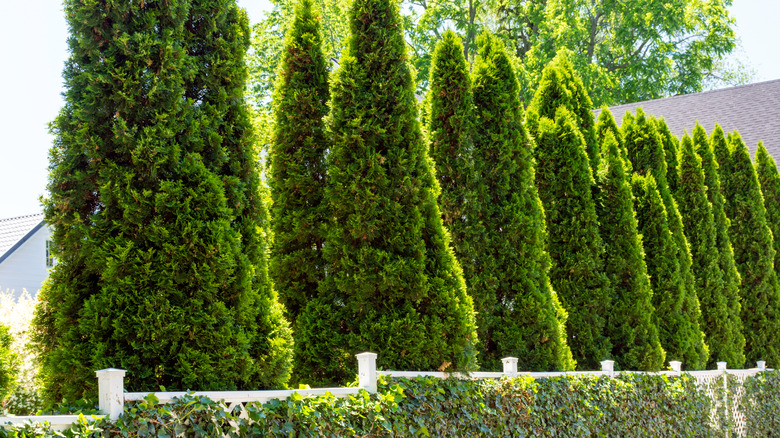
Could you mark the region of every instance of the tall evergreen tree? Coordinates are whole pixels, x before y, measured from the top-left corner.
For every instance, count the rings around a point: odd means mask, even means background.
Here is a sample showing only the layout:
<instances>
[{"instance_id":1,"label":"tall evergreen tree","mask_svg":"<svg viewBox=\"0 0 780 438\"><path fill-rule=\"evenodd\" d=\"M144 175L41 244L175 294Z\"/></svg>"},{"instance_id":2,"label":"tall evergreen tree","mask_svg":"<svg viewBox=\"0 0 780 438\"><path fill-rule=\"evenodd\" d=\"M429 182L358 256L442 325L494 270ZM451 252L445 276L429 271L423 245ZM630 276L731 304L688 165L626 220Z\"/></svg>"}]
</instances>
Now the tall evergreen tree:
<instances>
[{"instance_id":1,"label":"tall evergreen tree","mask_svg":"<svg viewBox=\"0 0 780 438\"><path fill-rule=\"evenodd\" d=\"M562 105L556 112L554 121L546 117L536 118L537 134L537 164L536 181L540 197L543 203L549 236L549 253L553 261L550 273L551 282L569 316L567 326L569 344L579 369L598 369L600 361L609 355L611 346L604 332L610 296L608 280L604 272L604 245L599 233L594 200L591 192L594 181L590 169L584 140L576 126L572 114Z\"/></svg>"},{"instance_id":2,"label":"tall evergreen tree","mask_svg":"<svg viewBox=\"0 0 780 438\"><path fill-rule=\"evenodd\" d=\"M549 276L550 259L545 249L547 236L543 208L535 185L531 141L521 122L523 117L518 86L510 60L500 39L485 33L479 40L480 48L474 67L473 76L476 126L472 159L476 176L474 193L466 208L468 244L459 247L458 258L470 261L465 271L470 294L474 299L482 351L481 362L484 368L499 369L501 357L517 356L523 369L544 370L562 370L575 368L566 340L565 314L550 284ZM451 96L455 87L438 88L432 75L431 136L440 131L437 119L440 115L453 112L438 104L440 96ZM434 73L440 68L434 64Z\"/></svg>"},{"instance_id":3,"label":"tall evergreen tree","mask_svg":"<svg viewBox=\"0 0 780 438\"><path fill-rule=\"evenodd\" d=\"M664 155L667 166L667 181L670 192L674 195L677 191L680 177L679 164L680 147L678 139L672 134L664 119L656 119L656 125L663 144Z\"/></svg>"},{"instance_id":4,"label":"tall evergreen tree","mask_svg":"<svg viewBox=\"0 0 780 438\"><path fill-rule=\"evenodd\" d=\"M603 155L598 173L599 199L596 205L601 223L600 232L611 237L605 241L605 271L610 283L612 296L606 331L612 345L612 352L619 369L657 371L664 363L665 353L660 344L652 300L653 293L647 271L640 237L637 233L637 220L634 212L633 197L617 142L612 132L607 132L602 145Z\"/></svg>"},{"instance_id":5,"label":"tall evergreen tree","mask_svg":"<svg viewBox=\"0 0 780 438\"><path fill-rule=\"evenodd\" d=\"M326 169L325 162L326 143L323 118L328 112L327 103L329 96L327 67L321 48L321 34L319 16L312 10L312 0L301 0L296 9L296 14L287 36L273 102L275 115L274 134L269 155L269 182L273 203L273 223L274 241L270 266L273 279L292 324L310 299L316 297L318 285L324 278L325 265L322 250L324 246L327 216L324 198Z\"/></svg>"},{"instance_id":6,"label":"tall evergreen tree","mask_svg":"<svg viewBox=\"0 0 780 438\"><path fill-rule=\"evenodd\" d=\"M64 6L70 27L70 58L65 68L66 104L53 125L56 140L51 152L50 197L44 202L47 221L54 228L53 241L59 261L41 294L34 324L45 394L49 402L95 395L94 369L120 366L133 374L126 384L128 390L153 390L162 385L172 389L226 389L280 386L289 378L292 339L267 276L265 244L260 230L266 227L248 110L243 99L246 77L243 57L249 43L247 16L231 0L204 2L177 1L164 6L150 3L92 5L69 0Z\"/></svg>"},{"instance_id":7,"label":"tall evergreen tree","mask_svg":"<svg viewBox=\"0 0 780 438\"><path fill-rule=\"evenodd\" d=\"M436 202L439 190L418 119L415 89L396 3L389 0L356 0L349 14L351 34L331 86L331 111L328 122L332 144L327 158L328 182L326 194L332 219L325 249L327 275L318 298L309 302L298 320L297 342L304 344L300 375L310 377L312 383L341 382L354 377L354 353L370 350L379 354L378 365L383 368L406 369L469 369L475 366L476 335L472 300L467 294L461 269L449 245L449 236L442 225L441 214Z\"/></svg>"},{"instance_id":8,"label":"tall evergreen tree","mask_svg":"<svg viewBox=\"0 0 780 438\"><path fill-rule=\"evenodd\" d=\"M709 353L700 326L701 313L695 287L691 255L679 211L670 191L666 177L666 163L662 140L652 119L647 117L641 109L637 109L636 117L628 113L624 117L621 129L628 154L635 172L641 175L653 175L667 214L669 228L674 238L681 276L685 293L682 310L690 323L684 337L690 341L680 344L688 349L676 355L682 354L682 361L693 369L704 368ZM671 357L674 350L664 346Z\"/></svg>"},{"instance_id":9,"label":"tall evergreen tree","mask_svg":"<svg viewBox=\"0 0 780 438\"><path fill-rule=\"evenodd\" d=\"M775 251L772 233L766 221L766 213L756 171L752 164L748 150L738 133L730 133L727 139L727 149L719 142L714 142L714 151L720 165L721 188L726 202L726 215L731 219L729 233L734 250L734 257L742 280L741 289L742 319L746 341L745 354L747 361L765 360L771 364L780 363L780 346L778 340L780 329L780 296L774 264Z\"/></svg>"},{"instance_id":10,"label":"tall evergreen tree","mask_svg":"<svg viewBox=\"0 0 780 438\"><path fill-rule=\"evenodd\" d=\"M473 97L469 75L469 67L463 54L463 47L460 39L453 31L447 31L435 49L432 60L429 90L424 107L428 114L426 118L430 148L430 154L435 163L436 174L441 188L441 193L438 200L444 224L450 232L454 249L468 280L468 273L472 271L473 258L461 256L469 250L470 245L465 235L467 224L466 216L467 198L473 197L474 185L472 156L473 152Z\"/></svg>"},{"instance_id":11,"label":"tall evergreen tree","mask_svg":"<svg viewBox=\"0 0 780 438\"><path fill-rule=\"evenodd\" d=\"M774 264L776 272L780 264L780 178L775 161L765 148L762 142L759 142L755 157L755 164L756 170L763 196L766 213L767 222L772 232L775 252Z\"/></svg>"},{"instance_id":12,"label":"tall evergreen tree","mask_svg":"<svg viewBox=\"0 0 780 438\"><path fill-rule=\"evenodd\" d=\"M598 168L600 159L599 143L596 136L595 121L592 113L593 105L580 77L576 72L569 58L572 54L568 49L562 49L548 65L544 67L541 80L528 107L529 129L532 135L536 134L536 120L540 117L555 119L557 109L562 106L566 107L584 139L590 166L594 174Z\"/></svg>"},{"instance_id":13,"label":"tall evergreen tree","mask_svg":"<svg viewBox=\"0 0 780 438\"><path fill-rule=\"evenodd\" d=\"M707 196L708 189L705 185L705 178L700 158L694 150L709 149L707 134L698 122L693 130L694 140L685 134L681 143L679 162L679 189L675 197L682 217L685 231L691 250L697 289L702 311L702 328L706 334L710 351L709 368L715 367L717 361L726 361L736 367L741 367L744 361L744 338L741 332L741 323L739 315L733 308L729 307L728 285L720 263L720 256L717 244L717 233L711 204Z\"/></svg>"},{"instance_id":14,"label":"tall evergreen tree","mask_svg":"<svg viewBox=\"0 0 780 438\"><path fill-rule=\"evenodd\" d=\"M621 132L611 111L606 107L602 107L599 114L596 124L596 135L598 144L603 146L607 133L611 132L615 140L616 140L621 157L624 161L624 170L627 175L631 175L633 172L632 164L628 158L626 149L623 141Z\"/></svg>"},{"instance_id":15,"label":"tall evergreen tree","mask_svg":"<svg viewBox=\"0 0 780 438\"><path fill-rule=\"evenodd\" d=\"M642 237L646 263L653 291L652 303L655 310L655 323L659 330L659 339L668 359L684 361L686 368L694 369L704 367L704 360L694 355L696 337L691 334L693 327L688 314L684 313L685 287L680 271L680 264L676 255L677 247L668 225L667 213L655 180L652 175L643 176L633 173L632 180L632 191L634 195L638 229ZM686 362L686 356L700 362Z\"/></svg>"},{"instance_id":16,"label":"tall evergreen tree","mask_svg":"<svg viewBox=\"0 0 780 438\"><path fill-rule=\"evenodd\" d=\"M716 230L716 242L719 259L719 264L723 273L723 293L726 298L726 306L730 321L734 321L731 329L735 332L732 336L733 344L729 348L739 353L735 353L731 359L723 359L736 368L744 366L744 349L745 341L741 316L740 292L739 288L741 279L735 263L733 250L728 231L730 220L726 217L725 208L725 201L722 194L717 162L713 150L713 143L717 141L725 147L725 138L722 130L717 124L709 142L695 141L694 146L698 155L701 159L707 190L707 196L712 206L713 217ZM719 361L713 353L710 358L710 367L713 361Z\"/></svg>"}]
</instances>

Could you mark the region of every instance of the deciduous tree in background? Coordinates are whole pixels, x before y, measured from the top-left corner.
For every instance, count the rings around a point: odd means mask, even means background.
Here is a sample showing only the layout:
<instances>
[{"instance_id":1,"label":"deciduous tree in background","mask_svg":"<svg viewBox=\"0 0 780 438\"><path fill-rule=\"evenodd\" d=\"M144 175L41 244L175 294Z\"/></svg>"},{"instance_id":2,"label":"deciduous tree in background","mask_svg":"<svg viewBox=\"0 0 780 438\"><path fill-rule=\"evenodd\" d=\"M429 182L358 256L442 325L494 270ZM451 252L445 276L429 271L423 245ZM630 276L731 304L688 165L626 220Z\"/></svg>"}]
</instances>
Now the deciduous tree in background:
<instances>
[{"instance_id":1,"label":"deciduous tree in background","mask_svg":"<svg viewBox=\"0 0 780 438\"><path fill-rule=\"evenodd\" d=\"M605 271L612 293L605 332L612 345L612 352L619 369L657 371L664 365L665 353L660 344L652 300L653 293L645 264L641 240L637 233L637 222L634 212L633 197L617 142L612 132L606 132L603 144L603 156L598 172L599 198L596 203L600 224L600 232L610 238L605 241Z\"/></svg>"},{"instance_id":2,"label":"deciduous tree in background","mask_svg":"<svg viewBox=\"0 0 780 438\"><path fill-rule=\"evenodd\" d=\"M327 276L317 299L310 301L299 318L296 341L308 346L305 357L300 358L302 376L310 376L310 383L342 382L354 378L354 353L373 351L379 354L378 365L386 369L474 369L477 343L472 300L467 294L461 269L449 245L449 236L442 225L441 214L436 202L439 189L418 119L413 70L409 64L397 6L391 0L356 0L349 14L350 37L331 85L331 110L328 121L332 143L327 159L329 185L326 191L331 217L325 250Z\"/></svg>"},{"instance_id":3,"label":"deciduous tree in background","mask_svg":"<svg viewBox=\"0 0 780 438\"><path fill-rule=\"evenodd\" d=\"M480 48L472 75L475 107L474 116L475 130L472 160L474 164L474 192L465 209L468 225L467 240L457 253L460 259L468 260L466 274L470 293L479 311L477 321L482 349L482 367L489 369L500 369L500 358L509 356L518 357L520 366L535 370L566 370L575 368L571 352L567 346L565 325L566 315L551 287L549 278L550 258L545 249L547 236L543 209L535 183L531 140L522 124L523 114L514 72L501 40L490 34L483 34L479 40ZM436 96L450 91L436 92L436 84L432 82L432 115L436 117Z\"/></svg>"},{"instance_id":4,"label":"deciduous tree in background","mask_svg":"<svg viewBox=\"0 0 780 438\"><path fill-rule=\"evenodd\" d=\"M683 354L682 361L694 369L700 369L707 363L708 351L700 325L701 313L695 287L691 255L683 227L680 213L669 189L666 177L666 162L662 139L657 130L656 123L650 118L646 117L642 110L638 109L635 116L627 113L624 117L621 128L623 139L635 173L645 176L653 175L667 214L669 229L674 239L685 294L681 310L688 320L684 335L678 338L687 342L679 347L684 349L676 354ZM672 358L673 348L664 346Z\"/></svg>"},{"instance_id":5,"label":"deciduous tree in background","mask_svg":"<svg viewBox=\"0 0 780 438\"><path fill-rule=\"evenodd\" d=\"M741 303L742 319L746 341L745 356L748 362L763 360L773 363L780 363L780 348L778 344L778 335L780 331L780 296L774 264L775 253L772 233L766 221L766 213L756 171L752 164L748 150L738 133L729 134L726 145L719 141L713 141L714 152L720 167L721 189L726 201L726 215L731 220L729 233L734 250L734 258L742 280L741 288L742 298Z\"/></svg>"},{"instance_id":6,"label":"deciduous tree in background","mask_svg":"<svg viewBox=\"0 0 780 438\"><path fill-rule=\"evenodd\" d=\"M691 250L698 296L701 304L702 313L701 328L707 335L707 342L710 349L710 358L707 366L711 368L719 361L724 361L737 367L741 367L744 361L744 338L740 332L741 325L739 313L729 306L728 288L720 262L720 256L717 244L717 233L712 212L712 206L707 197L708 187L705 186L705 179L700 158L694 150L709 148L707 134L698 123L693 130L694 140L686 135L682 137L679 160L679 186L675 197L683 220L684 228Z\"/></svg>"},{"instance_id":7,"label":"deciduous tree in background","mask_svg":"<svg viewBox=\"0 0 780 438\"><path fill-rule=\"evenodd\" d=\"M163 6L152 3L89 5L74 1L65 2L66 15L71 28L70 57L65 69L66 105L52 126L57 139L51 151L50 197L44 202L47 221L54 229L53 238L59 261L42 293L34 324L46 396L50 402L95 394L94 369L115 367L131 370L133 378L126 383L128 390L156 390L161 384L171 389L223 389L277 387L286 384L291 367L291 336L267 276L265 244L260 230L267 228L248 112L243 99L246 77L243 57L249 42L247 18L234 1L178 2Z\"/></svg>"},{"instance_id":8,"label":"deciduous tree in background","mask_svg":"<svg viewBox=\"0 0 780 438\"><path fill-rule=\"evenodd\" d=\"M536 153L537 166L536 181L540 197L543 203L549 236L548 251L553 261L550 273L551 282L569 316L567 326L569 344L579 369L599 369L600 361L609 355L612 347L604 332L610 297L609 284L604 271L604 245L599 233L598 224L592 190L594 183L583 138L576 125L575 117L562 105L556 112L554 120L543 116L534 121L537 142Z\"/></svg>"}]
</instances>

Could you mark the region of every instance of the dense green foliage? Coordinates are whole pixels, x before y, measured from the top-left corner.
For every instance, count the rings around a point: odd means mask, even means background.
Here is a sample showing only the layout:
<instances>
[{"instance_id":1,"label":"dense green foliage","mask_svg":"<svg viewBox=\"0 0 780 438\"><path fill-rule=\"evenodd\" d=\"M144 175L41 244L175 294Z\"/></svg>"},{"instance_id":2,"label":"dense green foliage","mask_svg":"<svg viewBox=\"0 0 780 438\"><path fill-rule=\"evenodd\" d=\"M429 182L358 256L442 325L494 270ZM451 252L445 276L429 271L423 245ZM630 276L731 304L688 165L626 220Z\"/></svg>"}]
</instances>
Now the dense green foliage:
<instances>
[{"instance_id":1,"label":"dense green foliage","mask_svg":"<svg viewBox=\"0 0 780 438\"><path fill-rule=\"evenodd\" d=\"M473 265L475 261L472 257L463 257L470 249L470 243L465 231L468 225L466 208L474 198L473 135L473 96L468 65L463 55L463 48L459 38L454 32L448 31L441 42L436 46L431 69L430 85L426 101L428 138L430 145L430 154L435 164L436 175L441 189L438 204L441 211L443 223L450 233L454 250L468 279L474 269Z\"/></svg>"},{"instance_id":2,"label":"dense green foliage","mask_svg":"<svg viewBox=\"0 0 780 438\"><path fill-rule=\"evenodd\" d=\"M478 51L477 36L486 28L495 31L508 45L518 73L523 99L527 104L540 83L543 68L563 48L572 52L571 58L596 106L619 104L699 91L720 84L748 83L750 78L743 66L724 62L736 46L734 17L727 10L730 0L664 2L657 0L626 0L618 3L604 0L548 0L544 1L502 0L432 2L423 0L406 0L401 3L406 37L411 49L410 59L416 69L418 82L422 89L426 89L435 46L451 28L462 38L467 61L473 62ZM255 28L254 55L251 61L254 76L253 89L261 106L270 98L280 56L283 37L293 10L294 0L272 0L273 7ZM323 14L326 57L335 60L345 43L347 28L344 18L349 0L317 0Z\"/></svg>"},{"instance_id":3,"label":"dense green foliage","mask_svg":"<svg viewBox=\"0 0 780 438\"><path fill-rule=\"evenodd\" d=\"M596 202L601 234L609 237L605 242L605 272L609 280L612 294L605 333L612 343L612 355L615 359L617 369L657 371L664 365L665 353L660 344L652 300L653 293L645 262L641 239L637 232L637 225L631 188L617 142L612 132L607 132L602 144L603 156L598 172L599 198Z\"/></svg>"},{"instance_id":4,"label":"dense green foliage","mask_svg":"<svg viewBox=\"0 0 780 438\"><path fill-rule=\"evenodd\" d=\"M327 156L328 178L327 197L330 219L325 252L327 276L316 299L309 301L297 321L296 341L307 346L296 373L315 384L343 381L354 372L354 354L367 350L379 353L379 367L387 369L469 369L475 367L476 335L472 302L467 293L461 269L449 245L449 236L442 225L441 214L436 202L439 190L418 119L414 82L396 4L389 0L357 0L349 14L350 40L331 83L331 112L328 117L331 145Z\"/></svg>"},{"instance_id":5,"label":"dense green foliage","mask_svg":"<svg viewBox=\"0 0 780 438\"><path fill-rule=\"evenodd\" d=\"M701 305L702 313L701 328L707 335L707 342L710 348L709 368L715 368L718 361L725 361L735 368L741 368L744 362L744 337L741 332L741 322L738 308L732 307L734 300L730 294L733 290L727 282L720 263L721 259L717 242L717 233L711 204L708 198L701 158L695 151L709 148L709 141L703 128L698 123L693 130L693 139L686 134L681 141L679 168L679 186L675 198L682 216L686 236L690 245L698 295Z\"/></svg>"},{"instance_id":6,"label":"dense green foliage","mask_svg":"<svg viewBox=\"0 0 780 438\"><path fill-rule=\"evenodd\" d=\"M325 262L322 254L325 238L327 216L324 195L326 181L325 154L327 149L323 118L327 114L328 88L328 74L321 48L321 31L318 17L312 10L312 0L302 0L288 35L274 101L274 136L269 155L269 184L273 201L272 207L274 242L271 255L270 272L282 303L286 309L292 324L310 299L316 297L319 283L325 276Z\"/></svg>"},{"instance_id":7,"label":"dense green foliage","mask_svg":"<svg viewBox=\"0 0 780 438\"><path fill-rule=\"evenodd\" d=\"M159 387L214 389L277 387L288 381L291 358L291 336L267 274L265 236L268 227L259 180L249 114L243 99L247 72L243 57L249 42L247 16L231 1L173 2L165 6L152 3L88 4L68 0L64 6L71 33L69 43L71 56L65 68L66 104L52 127L56 142L51 151L49 197L45 202L46 221L51 225L58 262L41 292L34 327L45 394L50 402L65 398L73 400L95 392L94 370L112 367L128 369L134 377L128 390L155 389Z\"/></svg>"},{"instance_id":8,"label":"dense green foliage","mask_svg":"<svg viewBox=\"0 0 780 438\"><path fill-rule=\"evenodd\" d=\"M638 230L641 235L647 269L653 290L652 303L655 310L654 320L659 332L659 339L668 359L683 361L687 352L695 351L690 334L692 329L689 317L683 311L685 292L683 281L680 272L680 265L676 253L676 246L668 224L666 211L655 181L652 175L643 176L632 174L632 191L634 196ZM687 369L689 364L684 362Z\"/></svg>"},{"instance_id":9,"label":"dense green foliage","mask_svg":"<svg viewBox=\"0 0 780 438\"><path fill-rule=\"evenodd\" d=\"M679 161L680 148L678 139L672 134L668 126L663 118L656 120L656 125L663 144L664 152L667 168L667 181L670 192L674 195L678 189L680 176Z\"/></svg>"},{"instance_id":10,"label":"dense green foliage","mask_svg":"<svg viewBox=\"0 0 780 438\"><path fill-rule=\"evenodd\" d=\"M777 437L780 430L780 411L778 407L780 403L780 371L775 370L770 372L763 372L745 379L744 386L744 393L741 398L741 411L745 413L745 437Z\"/></svg>"},{"instance_id":11,"label":"dense green foliage","mask_svg":"<svg viewBox=\"0 0 780 438\"><path fill-rule=\"evenodd\" d=\"M612 133L613 137L617 143L619 153L624 162L624 170L627 175L631 175L633 172L633 167L627 155L627 151L623 142L622 134L611 111L606 107L602 107L598 116L595 128L597 143L603 146L607 133Z\"/></svg>"},{"instance_id":12,"label":"dense green foliage","mask_svg":"<svg viewBox=\"0 0 780 438\"><path fill-rule=\"evenodd\" d=\"M726 308L725 312L729 315L727 320L732 321L730 328L734 333L729 337L734 341L728 348L735 352L732 359L726 360L729 364L734 363L735 368L743 365L745 361L744 354L745 341L741 316L740 291L741 278L736 266L733 249L728 231L730 222L725 212L725 200L722 194L717 162L713 150L713 143L717 141L725 145L725 138L722 130L717 124L709 142L700 141L695 143L696 152L701 159L707 190L707 196L712 206L713 218L716 229L716 241L720 267L723 272L723 294L726 300L723 304ZM715 358L714 353L710 359Z\"/></svg>"},{"instance_id":13,"label":"dense green foliage","mask_svg":"<svg viewBox=\"0 0 780 438\"><path fill-rule=\"evenodd\" d=\"M536 152L537 167L536 181L540 197L543 203L549 236L548 250L552 261L550 280L569 316L567 324L568 342L579 369L598 369L600 361L606 358L612 348L604 332L610 299L609 282L604 272L604 245L599 233L595 205L592 195L593 180L583 138L575 124L575 118L563 105L556 112L554 121L546 117L541 117L535 122L537 143Z\"/></svg>"},{"instance_id":14,"label":"dense green foliage","mask_svg":"<svg viewBox=\"0 0 780 438\"><path fill-rule=\"evenodd\" d=\"M532 155L532 141L522 125L523 113L514 72L501 40L489 34L484 34L472 77L475 103L473 153L469 156L476 176L470 200L465 206L467 241L456 246L458 259L465 261L464 271L477 314L478 333L482 347L480 362L485 369L501 369L500 358L510 356L519 358L519 369L538 370L567 370L575 368L566 340L566 316L551 286L549 276L550 258L545 249L547 238L544 213L535 183ZM443 105L437 104L439 97L452 96L456 87L437 88L437 78L432 77L431 92L431 135L438 148L442 148L444 139L439 140L434 136L440 132L439 120L445 112ZM468 189L444 187L453 194L470 193ZM447 169L438 164L440 180L448 177ZM434 73L440 70L434 63Z\"/></svg>"},{"instance_id":15,"label":"dense green foliage","mask_svg":"<svg viewBox=\"0 0 780 438\"><path fill-rule=\"evenodd\" d=\"M755 156L755 166L765 205L767 223L772 231L775 254L774 264L776 272L780 264L780 175L777 169L776 163L772 156L768 153L762 142L759 142Z\"/></svg>"},{"instance_id":16,"label":"dense green foliage","mask_svg":"<svg viewBox=\"0 0 780 438\"><path fill-rule=\"evenodd\" d=\"M691 255L684 232L680 213L669 189L666 177L666 162L662 139L657 130L655 122L638 109L635 116L627 113L624 117L621 129L628 156L636 173L643 176L652 175L666 211L667 224L674 240L676 258L679 265L683 288L683 298L681 311L686 321L678 329L679 333L673 336L677 341L662 337L662 345L670 358L678 358L691 369L701 369L706 364L709 352L700 327L701 313L695 287ZM645 248L648 258L669 257L668 254L653 254L649 248ZM672 290L664 289L655 293L672 293ZM659 310L659 324L665 317ZM670 303L675 299L669 298L664 300ZM667 250L666 246L656 248ZM672 344L664 344L670 340Z\"/></svg>"},{"instance_id":17,"label":"dense green foliage","mask_svg":"<svg viewBox=\"0 0 780 438\"><path fill-rule=\"evenodd\" d=\"M747 361L765 360L772 366L780 363L780 345L777 340L780 335L780 296L774 264L775 253L772 233L767 223L766 213L756 171L753 165L747 148L738 133L730 133L725 144L720 141L713 141L713 149L720 167L721 189L725 199L726 215L731 220L729 232L734 251L734 258L742 279L741 290L741 314L746 341L745 354Z\"/></svg>"},{"instance_id":18,"label":"dense green foliage","mask_svg":"<svg viewBox=\"0 0 780 438\"><path fill-rule=\"evenodd\" d=\"M19 355L13 350L13 339L8 326L0 323L0 401L4 404L7 396L12 393L19 373Z\"/></svg>"},{"instance_id":19,"label":"dense green foliage","mask_svg":"<svg viewBox=\"0 0 780 438\"><path fill-rule=\"evenodd\" d=\"M123 416L114 423L101 418L90 425L85 418L65 434L76 437L173 436L221 437L225 436L302 437L465 437L476 438L529 436L571 438L586 436L653 437L722 437L725 432L713 426L710 420L712 401L690 376L672 377L629 374L613 378L572 376L535 380L528 378L471 381L467 380L427 378L382 380L376 396L364 392L346 399L336 399L332 395L304 398L294 396L285 401L272 401L263 405L248 403L248 418L238 418L238 412L228 410L226 406L203 397L185 396L172 405L156 405L154 397L128 407ZM43 427L23 426L6 433L0 432L0 436L54 436L53 432ZM763 385L756 385L755 397L772 398ZM766 411L775 422L777 413Z\"/></svg>"},{"instance_id":20,"label":"dense green foliage","mask_svg":"<svg viewBox=\"0 0 780 438\"><path fill-rule=\"evenodd\" d=\"M590 166L595 174L598 168L601 157L592 110L593 106L590 98L579 76L575 71L569 59L571 53L567 50L562 50L544 69L541 80L528 107L529 128L533 134L536 128L536 120L540 117L555 119L558 108L565 107L571 114L579 131L584 138Z\"/></svg>"}]
</instances>

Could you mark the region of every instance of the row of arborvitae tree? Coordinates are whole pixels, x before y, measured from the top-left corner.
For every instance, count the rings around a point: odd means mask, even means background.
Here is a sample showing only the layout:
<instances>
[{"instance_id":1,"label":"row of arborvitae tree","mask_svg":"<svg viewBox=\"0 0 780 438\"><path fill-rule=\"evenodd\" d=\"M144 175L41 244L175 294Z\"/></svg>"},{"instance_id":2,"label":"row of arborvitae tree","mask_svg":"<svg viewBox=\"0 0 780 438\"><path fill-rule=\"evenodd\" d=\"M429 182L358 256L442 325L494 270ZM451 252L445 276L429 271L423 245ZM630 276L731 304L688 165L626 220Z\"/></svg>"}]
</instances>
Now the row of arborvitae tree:
<instances>
[{"instance_id":1,"label":"row of arborvitae tree","mask_svg":"<svg viewBox=\"0 0 780 438\"><path fill-rule=\"evenodd\" d=\"M397 7L392 0L356 0L349 16L351 34L336 71L331 76L322 53L319 22L310 0L301 0L286 41L274 102L275 124L268 172L272 208L260 182L249 115L243 98L246 76L247 21L233 0L174 0L164 6L153 2L87 6L66 0L71 56L66 68L66 105L52 127L57 139L51 154L50 197L44 202L59 260L41 294L34 327L46 396L51 402L95 394L94 369L113 367L128 369L128 390L265 388L284 386L289 379L314 384L342 383L354 376L356 352L379 352L379 368L441 370L497 369L503 356L518 356L520 369L537 370L595 369L601 359L614 358L621 369L658 370L667 359L680 359L692 370L726 359L733 368L755 358L780 363L775 343L778 299L772 232L766 221L758 179L742 141L716 130L710 140L699 127L679 145L663 122L640 113L626 116L620 129L606 109L595 122L589 97L563 52L549 65L526 115L509 55L498 38L483 34L471 72L458 36L448 31L434 53L423 130ZM778 205L780 179L771 158L760 148L757 162L762 185Z\"/></svg>"}]
</instances>

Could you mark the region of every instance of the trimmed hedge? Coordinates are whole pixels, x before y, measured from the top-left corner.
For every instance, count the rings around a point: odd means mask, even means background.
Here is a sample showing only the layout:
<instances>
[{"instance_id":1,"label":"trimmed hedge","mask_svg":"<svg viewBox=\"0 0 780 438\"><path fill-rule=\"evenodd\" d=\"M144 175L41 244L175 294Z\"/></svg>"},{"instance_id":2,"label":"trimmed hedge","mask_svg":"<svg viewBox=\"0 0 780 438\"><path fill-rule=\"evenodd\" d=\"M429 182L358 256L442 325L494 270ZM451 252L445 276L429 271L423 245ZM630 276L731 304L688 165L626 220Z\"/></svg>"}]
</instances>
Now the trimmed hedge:
<instances>
[{"instance_id":1,"label":"trimmed hedge","mask_svg":"<svg viewBox=\"0 0 780 438\"><path fill-rule=\"evenodd\" d=\"M157 405L152 395L144 402L127 406L125 414L115 423L99 420L91 424L82 421L70 431L68 436L147 436L151 437L194 436L334 437L339 436L404 437L506 437L538 436L555 437L609 436L699 437L722 436L723 432L712 426L710 421L711 401L690 376L671 377L636 374L622 374L616 377L572 376L534 380L530 378L471 380L425 378L380 380L379 392L374 396L364 392L347 399L337 399L330 395L312 398L295 397L288 400L248 406L249 420L241 419L222 404L200 397L188 396L171 405ZM777 396L763 391L766 386L763 377L750 384L758 404ZM8 436L54 436L40 428L29 426L1 435Z\"/></svg>"}]
</instances>

